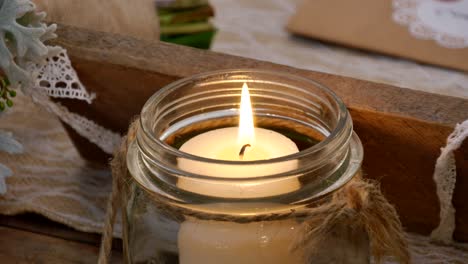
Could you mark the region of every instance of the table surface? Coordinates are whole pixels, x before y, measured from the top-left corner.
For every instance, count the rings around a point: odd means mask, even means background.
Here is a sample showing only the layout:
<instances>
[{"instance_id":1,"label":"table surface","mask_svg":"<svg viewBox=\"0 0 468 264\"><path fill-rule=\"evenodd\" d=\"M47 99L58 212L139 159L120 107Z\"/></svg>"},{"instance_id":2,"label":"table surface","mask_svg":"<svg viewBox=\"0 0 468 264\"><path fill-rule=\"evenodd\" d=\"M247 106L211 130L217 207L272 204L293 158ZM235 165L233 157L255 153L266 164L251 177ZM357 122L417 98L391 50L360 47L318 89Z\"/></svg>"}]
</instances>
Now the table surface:
<instances>
[{"instance_id":1,"label":"table surface","mask_svg":"<svg viewBox=\"0 0 468 264\"><path fill-rule=\"evenodd\" d=\"M0 215L0 257L1 263L46 263L50 264L59 263L97 263L100 240L100 235L80 232L65 226L46 219L44 217L32 214L27 214L16 216L8 216ZM114 246L111 263L122 263L122 258L121 241L116 239L113 244Z\"/></svg>"}]
</instances>

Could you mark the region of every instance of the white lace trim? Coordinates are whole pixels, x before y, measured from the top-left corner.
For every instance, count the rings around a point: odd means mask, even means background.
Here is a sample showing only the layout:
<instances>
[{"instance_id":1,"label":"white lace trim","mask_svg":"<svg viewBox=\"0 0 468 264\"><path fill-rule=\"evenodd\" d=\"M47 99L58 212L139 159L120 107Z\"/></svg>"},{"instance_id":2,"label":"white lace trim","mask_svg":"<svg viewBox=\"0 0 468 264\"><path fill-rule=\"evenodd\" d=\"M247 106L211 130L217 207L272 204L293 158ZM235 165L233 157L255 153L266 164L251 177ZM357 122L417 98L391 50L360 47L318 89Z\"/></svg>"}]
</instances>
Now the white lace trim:
<instances>
[{"instance_id":1,"label":"white lace trim","mask_svg":"<svg viewBox=\"0 0 468 264\"><path fill-rule=\"evenodd\" d=\"M461 124L458 124L452 134L448 138L446 147L442 148L440 157L437 160L435 168L434 177L437 189L437 194L439 198L440 206L440 222L438 227L432 232L431 237L433 240L448 244L454 243L452 236L455 229L455 209L452 203L452 198L456 183L456 164L454 155L454 151L457 150L468 136L468 119Z\"/></svg>"},{"instance_id":2,"label":"white lace trim","mask_svg":"<svg viewBox=\"0 0 468 264\"><path fill-rule=\"evenodd\" d=\"M468 47L468 0L446 1L408 0L393 0L393 20L402 25L408 26L409 31L414 37L427 40L431 39L436 41L439 45L448 48L458 49Z\"/></svg>"},{"instance_id":3,"label":"white lace trim","mask_svg":"<svg viewBox=\"0 0 468 264\"><path fill-rule=\"evenodd\" d=\"M35 89L36 92L32 93L31 96L33 98L34 102L42 106L50 112L54 114L63 122L70 126L79 134L95 144L105 152L109 154L112 154L117 146L119 146L121 140L121 136L97 124L93 121L86 118L75 113L70 112L67 108L57 103L52 102L49 98L38 89Z\"/></svg>"},{"instance_id":4,"label":"white lace trim","mask_svg":"<svg viewBox=\"0 0 468 264\"><path fill-rule=\"evenodd\" d=\"M57 51L47 58L45 65L29 65L28 69L36 74L37 78L34 88L25 90L33 99L36 103L44 107L50 112L56 115L62 121L70 126L80 135L86 138L91 142L95 144L108 154L112 154L114 150L119 144L121 139L120 135L109 130L84 117L70 111L65 107L57 103L52 102L48 97L76 99L85 101L90 104L95 97L95 93L89 93L79 79L76 72L73 68L66 50L61 47L54 47Z\"/></svg>"},{"instance_id":5,"label":"white lace trim","mask_svg":"<svg viewBox=\"0 0 468 264\"><path fill-rule=\"evenodd\" d=\"M84 117L77 114L71 112L65 107L54 103L49 101L49 108L65 123L69 125L80 135L86 138L91 142L95 144L108 154L112 154L117 146L119 146L121 139L120 135L109 130Z\"/></svg>"},{"instance_id":6,"label":"white lace trim","mask_svg":"<svg viewBox=\"0 0 468 264\"><path fill-rule=\"evenodd\" d=\"M88 93L86 89L79 79L76 72L73 68L70 60L65 49L58 47L58 52L53 56L46 58L46 63L43 65L34 65L31 70L32 70L37 74L36 87L38 87L45 90L49 96L56 98L66 98L82 100L91 104L92 100L97 96L93 93Z\"/></svg>"}]
</instances>

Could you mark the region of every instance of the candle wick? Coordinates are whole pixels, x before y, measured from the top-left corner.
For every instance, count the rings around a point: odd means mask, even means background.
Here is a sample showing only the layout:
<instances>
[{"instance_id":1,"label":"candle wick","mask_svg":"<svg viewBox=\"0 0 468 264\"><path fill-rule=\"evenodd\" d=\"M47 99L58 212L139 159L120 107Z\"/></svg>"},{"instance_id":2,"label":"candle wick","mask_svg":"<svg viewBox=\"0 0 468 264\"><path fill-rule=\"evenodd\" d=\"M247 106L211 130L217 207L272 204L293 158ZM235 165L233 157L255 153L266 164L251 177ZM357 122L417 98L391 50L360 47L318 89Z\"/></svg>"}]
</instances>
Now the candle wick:
<instances>
[{"instance_id":1,"label":"candle wick","mask_svg":"<svg viewBox=\"0 0 468 264\"><path fill-rule=\"evenodd\" d=\"M245 144L241 149L239 153L239 157L242 161L243 160L245 152L247 147L251 147L251 145L249 144Z\"/></svg>"}]
</instances>

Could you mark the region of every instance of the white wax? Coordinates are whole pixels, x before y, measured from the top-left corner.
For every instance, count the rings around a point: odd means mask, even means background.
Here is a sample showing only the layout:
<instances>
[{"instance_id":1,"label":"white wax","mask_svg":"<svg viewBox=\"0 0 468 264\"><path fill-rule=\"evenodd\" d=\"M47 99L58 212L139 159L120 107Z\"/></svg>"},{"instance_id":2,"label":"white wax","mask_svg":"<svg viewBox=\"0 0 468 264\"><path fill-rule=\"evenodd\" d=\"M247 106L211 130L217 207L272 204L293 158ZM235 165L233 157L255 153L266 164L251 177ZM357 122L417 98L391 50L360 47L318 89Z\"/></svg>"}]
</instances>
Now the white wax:
<instances>
[{"instance_id":1,"label":"white wax","mask_svg":"<svg viewBox=\"0 0 468 264\"><path fill-rule=\"evenodd\" d=\"M181 225L178 238L179 256L179 263L184 264L244 264L296 264L303 263L301 250L291 251L290 248L296 235L295 230L298 226L294 220L289 220L265 222L258 222L243 224L226 222L212 221L188 220Z\"/></svg>"},{"instance_id":2,"label":"white wax","mask_svg":"<svg viewBox=\"0 0 468 264\"><path fill-rule=\"evenodd\" d=\"M265 264L302 263L301 251L290 252L292 241L297 223L293 220L258 222L243 224L215 221L189 219L182 223L178 234L179 262L183 264L236 264L240 263ZM199 194L219 197L240 198L266 197L288 193L300 189L300 183L297 178L278 180L258 180L248 183L241 183L234 181L205 180L182 178L176 183L179 188ZM243 143L238 140L238 127L231 127L214 130L198 135L185 143L179 150L195 155L220 160L240 160L239 153ZM298 167L296 160L268 165L245 166L227 165L216 165L184 159L178 159L178 166L183 170L202 175L217 177L233 178L259 177L293 170ZM288 138L274 131L260 128L254 128L255 139L242 157L244 161L272 159L292 154L298 152L296 144ZM221 205L210 205L213 207L226 208ZM259 209L268 206L259 204Z\"/></svg>"},{"instance_id":3,"label":"white wax","mask_svg":"<svg viewBox=\"0 0 468 264\"><path fill-rule=\"evenodd\" d=\"M242 160L247 161L272 159L292 154L298 152L298 148L293 141L281 134L274 131L261 128L255 128L255 141L251 147L247 147L244 155L241 160L239 153L243 145L238 143L238 127L230 127L210 131L196 136L184 143L179 150L195 155L212 159L237 161ZM258 180L245 183L234 181L207 180L180 178L177 184L179 188L195 193L212 196L232 198L248 198L273 196L291 192L300 188L300 183L297 178L276 180ZM266 165L223 165L193 161L180 158L177 165L183 170L198 174L220 178L237 178L258 177L290 171L298 167L296 160Z\"/></svg>"}]
</instances>

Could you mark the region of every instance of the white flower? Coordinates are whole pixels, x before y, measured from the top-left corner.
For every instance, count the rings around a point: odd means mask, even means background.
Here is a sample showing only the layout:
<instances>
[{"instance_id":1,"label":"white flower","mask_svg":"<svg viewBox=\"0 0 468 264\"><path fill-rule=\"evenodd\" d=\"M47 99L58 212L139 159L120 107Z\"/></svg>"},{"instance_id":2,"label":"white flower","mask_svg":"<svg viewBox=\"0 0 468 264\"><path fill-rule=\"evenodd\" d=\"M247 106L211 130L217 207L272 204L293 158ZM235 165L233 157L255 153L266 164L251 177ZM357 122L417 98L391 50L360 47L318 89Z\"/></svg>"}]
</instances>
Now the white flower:
<instances>
[{"instance_id":1,"label":"white flower","mask_svg":"<svg viewBox=\"0 0 468 264\"><path fill-rule=\"evenodd\" d=\"M19 142L14 139L11 132L1 131L0 129L0 151L2 151L6 152L10 154L19 154L23 152L24 151L23 147ZM0 163L0 194L5 194L7 190L5 178L9 177L13 174L12 173L11 169Z\"/></svg>"},{"instance_id":2,"label":"white flower","mask_svg":"<svg viewBox=\"0 0 468 264\"><path fill-rule=\"evenodd\" d=\"M18 154L23 153L23 147L19 142L14 139L12 133L10 132L0 130L0 151L2 151L6 152L10 154Z\"/></svg>"},{"instance_id":3,"label":"white flower","mask_svg":"<svg viewBox=\"0 0 468 264\"><path fill-rule=\"evenodd\" d=\"M6 182L5 180L6 178L11 176L12 175L12 171L7 167L4 165L0 163L0 194L5 194L7 190Z\"/></svg>"},{"instance_id":4,"label":"white flower","mask_svg":"<svg viewBox=\"0 0 468 264\"><path fill-rule=\"evenodd\" d=\"M8 78L14 87L19 83L28 86L32 83L32 76L26 69L27 63L39 63L43 61L50 51L48 47L43 44L43 41L56 37L54 33L57 25L46 25L43 21L46 13L37 13L33 2L29 0L0 0L0 68Z\"/></svg>"}]
</instances>

